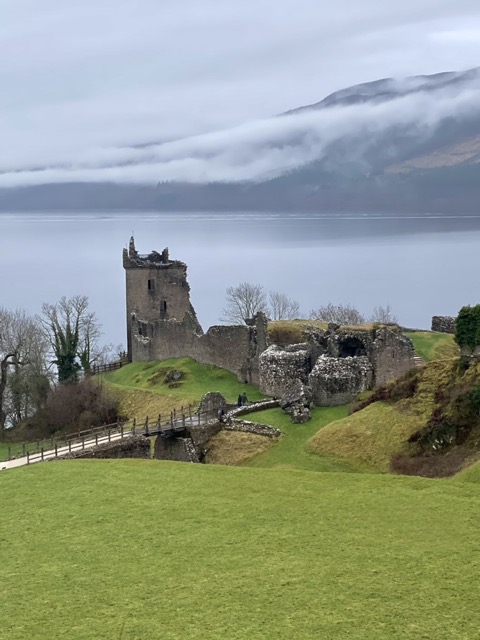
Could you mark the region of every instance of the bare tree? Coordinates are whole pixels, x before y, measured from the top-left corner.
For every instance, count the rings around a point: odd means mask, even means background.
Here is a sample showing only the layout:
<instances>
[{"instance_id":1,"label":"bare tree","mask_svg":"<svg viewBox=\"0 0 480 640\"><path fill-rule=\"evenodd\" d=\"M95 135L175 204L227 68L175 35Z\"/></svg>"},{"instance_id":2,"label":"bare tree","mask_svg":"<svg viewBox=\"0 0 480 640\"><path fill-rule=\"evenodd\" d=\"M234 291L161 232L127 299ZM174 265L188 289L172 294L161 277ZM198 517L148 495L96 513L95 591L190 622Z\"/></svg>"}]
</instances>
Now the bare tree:
<instances>
[{"instance_id":1,"label":"bare tree","mask_svg":"<svg viewBox=\"0 0 480 640\"><path fill-rule=\"evenodd\" d=\"M279 292L271 291L269 293L269 301L270 305L269 314L272 320L291 320L299 317L300 313L300 307L298 302L289 298L284 294Z\"/></svg>"},{"instance_id":2,"label":"bare tree","mask_svg":"<svg viewBox=\"0 0 480 640\"><path fill-rule=\"evenodd\" d=\"M57 367L59 382L69 381L74 382L78 380L78 374L80 370L88 373L99 349L98 340L101 334L101 327L94 313L88 311L88 296L77 295L67 299L64 295L57 304L44 303L42 307L42 314L39 320L49 341L53 355L53 362Z\"/></svg>"},{"instance_id":3,"label":"bare tree","mask_svg":"<svg viewBox=\"0 0 480 640\"><path fill-rule=\"evenodd\" d=\"M384 307L379 305L379 306L374 307L373 312L369 321L383 324L396 323L398 322L398 318L393 312L392 307L388 304Z\"/></svg>"},{"instance_id":4,"label":"bare tree","mask_svg":"<svg viewBox=\"0 0 480 640\"><path fill-rule=\"evenodd\" d=\"M47 357L48 345L37 322L22 310L10 311L0 307L0 429L4 428L7 423L11 426L34 413L46 399L50 385L47 368Z\"/></svg>"},{"instance_id":5,"label":"bare tree","mask_svg":"<svg viewBox=\"0 0 480 640\"><path fill-rule=\"evenodd\" d=\"M223 315L221 320L235 324L244 324L247 319L251 318L257 313L261 311L268 313L268 307L265 292L263 286L242 281L239 285L228 287L226 291L226 305L223 310Z\"/></svg>"},{"instance_id":6,"label":"bare tree","mask_svg":"<svg viewBox=\"0 0 480 640\"><path fill-rule=\"evenodd\" d=\"M365 318L357 309L350 305L334 305L331 303L328 304L315 309L310 312L310 318L324 322L330 322L342 325L357 325L365 322Z\"/></svg>"}]
</instances>

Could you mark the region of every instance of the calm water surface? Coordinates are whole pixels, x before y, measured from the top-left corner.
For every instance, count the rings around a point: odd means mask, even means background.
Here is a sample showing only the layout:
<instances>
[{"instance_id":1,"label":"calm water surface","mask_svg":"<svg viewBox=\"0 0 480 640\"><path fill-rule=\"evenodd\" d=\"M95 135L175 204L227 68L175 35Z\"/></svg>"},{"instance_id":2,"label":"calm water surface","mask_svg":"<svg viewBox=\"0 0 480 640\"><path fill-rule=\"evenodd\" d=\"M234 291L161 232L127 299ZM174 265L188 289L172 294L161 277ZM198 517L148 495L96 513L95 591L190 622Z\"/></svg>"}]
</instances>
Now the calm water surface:
<instances>
[{"instance_id":1,"label":"calm water surface","mask_svg":"<svg viewBox=\"0 0 480 640\"><path fill-rule=\"evenodd\" d=\"M103 325L105 342L125 344L125 301L122 251L133 232L140 254L169 247L171 257L187 262L192 300L204 329L219 322L227 287L245 281L262 284L268 290L281 291L298 300L304 313L327 302L352 304L368 316L375 305L390 303L404 326L429 328L432 314L455 314L462 305L480 302L478 271L480 240L480 217L404 217L356 215L341 216L268 214L166 214L138 212L111 214L89 212L61 214L37 213L0 213L0 305L9 308L21 307L38 314L44 301L55 302L63 295L86 294Z\"/></svg>"}]
</instances>

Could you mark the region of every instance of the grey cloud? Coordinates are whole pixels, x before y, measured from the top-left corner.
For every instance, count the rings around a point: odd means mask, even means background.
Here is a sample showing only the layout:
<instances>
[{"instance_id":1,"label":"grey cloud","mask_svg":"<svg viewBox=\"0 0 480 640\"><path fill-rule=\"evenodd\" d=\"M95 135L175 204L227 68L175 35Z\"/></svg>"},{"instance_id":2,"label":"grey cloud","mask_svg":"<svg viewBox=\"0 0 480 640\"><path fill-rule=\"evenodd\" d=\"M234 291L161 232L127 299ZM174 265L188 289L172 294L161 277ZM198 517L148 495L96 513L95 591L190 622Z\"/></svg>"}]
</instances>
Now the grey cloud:
<instances>
[{"instance_id":1,"label":"grey cloud","mask_svg":"<svg viewBox=\"0 0 480 640\"><path fill-rule=\"evenodd\" d=\"M399 125L415 126L418 136L427 137L444 117L458 117L478 111L480 96L480 73L475 80L461 90L444 89L435 93L420 92L375 105L367 104L313 111L256 121L230 129L139 148L93 148L69 168L59 166L40 171L7 172L0 176L0 186L12 186L73 181L149 183L172 180L200 183L215 181L237 181L262 179L275 176L321 157L331 143L345 136L351 136L361 131L375 133L384 128ZM413 86L418 80L409 79L391 83L400 89Z\"/></svg>"},{"instance_id":2,"label":"grey cloud","mask_svg":"<svg viewBox=\"0 0 480 640\"><path fill-rule=\"evenodd\" d=\"M480 6L470 1L407 0L394 4L379 0L340 0L327 6L317 0L245 0L239 4L216 0L137 0L86 0L81 3L61 3L56 0L3 0L0 45L5 54L0 57L1 106L0 135L1 140L0 171L17 172L15 180L28 180L26 169L49 166L50 175L58 175L58 165L70 166L72 171L95 171L111 162L143 162L135 150L126 152L123 147L188 136L192 157L181 147L156 149L159 176L192 176L197 182L213 175L229 175L235 167L239 175L255 175L290 164L284 145L285 125L274 148L265 153L265 168L257 157L248 161L249 149L263 138L259 128L276 138L276 126L268 121L237 128L233 126L321 99L331 91L353 84L391 75L406 75L472 67L478 64L478 43L472 35L480 31ZM111 174L141 177L139 167L108 168ZM295 162L309 154L305 146L288 150ZM145 165L144 180L153 180L154 164ZM204 138L197 135L221 129L229 130ZM317 125L308 125L309 134L318 139ZM227 140L236 147L234 151L226 151ZM225 149L215 146L221 137ZM41 179L36 171L31 180ZM314 141L316 152L322 147Z\"/></svg>"}]
</instances>

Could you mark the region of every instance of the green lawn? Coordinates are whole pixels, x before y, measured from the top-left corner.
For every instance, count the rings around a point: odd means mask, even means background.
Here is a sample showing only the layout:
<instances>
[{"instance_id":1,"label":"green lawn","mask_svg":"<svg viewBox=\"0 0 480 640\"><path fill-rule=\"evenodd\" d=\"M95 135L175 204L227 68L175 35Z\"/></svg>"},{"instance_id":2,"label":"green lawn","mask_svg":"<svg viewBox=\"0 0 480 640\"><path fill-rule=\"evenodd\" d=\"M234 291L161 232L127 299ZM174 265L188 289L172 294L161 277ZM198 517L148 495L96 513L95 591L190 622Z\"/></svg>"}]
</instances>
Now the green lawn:
<instances>
[{"instance_id":1,"label":"green lawn","mask_svg":"<svg viewBox=\"0 0 480 640\"><path fill-rule=\"evenodd\" d=\"M449 358L458 356L458 348L454 339L454 335L450 334L435 332L421 331L415 332L406 332L405 335L411 339L418 355L428 362L435 359L444 358Z\"/></svg>"},{"instance_id":2,"label":"green lawn","mask_svg":"<svg viewBox=\"0 0 480 640\"><path fill-rule=\"evenodd\" d=\"M308 440L329 423L348 416L348 407L342 406L340 407L319 407L312 409L312 419L304 424L293 424L289 416L280 409L270 409L246 415L244 419L272 425L280 429L284 434L270 449L247 462L247 466L298 469L323 472L338 471L367 471L371 468L365 463L326 454L319 455L306 449Z\"/></svg>"},{"instance_id":3,"label":"green lawn","mask_svg":"<svg viewBox=\"0 0 480 640\"><path fill-rule=\"evenodd\" d=\"M236 402L239 394L245 392L250 400L257 400L263 397L255 386L240 383L234 374L224 369L211 365L201 364L190 358L183 358L158 361L133 363L125 366L118 370L102 376L109 384L121 389L144 390L177 398L179 404L198 403L202 396L209 391L218 391L231 403ZM170 370L182 371L183 376L178 387L172 387L165 383L165 377Z\"/></svg>"},{"instance_id":4,"label":"green lawn","mask_svg":"<svg viewBox=\"0 0 480 640\"><path fill-rule=\"evenodd\" d=\"M0 474L1 547L0 637L10 640L146 640L155 639L170 640L346 640L478 640L480 626L479 545L480 497L478 486L467 482L440 481L379 475L326 473L193 465L153 461L90 461L51 462Z\"/></svg>"}]
</instances>

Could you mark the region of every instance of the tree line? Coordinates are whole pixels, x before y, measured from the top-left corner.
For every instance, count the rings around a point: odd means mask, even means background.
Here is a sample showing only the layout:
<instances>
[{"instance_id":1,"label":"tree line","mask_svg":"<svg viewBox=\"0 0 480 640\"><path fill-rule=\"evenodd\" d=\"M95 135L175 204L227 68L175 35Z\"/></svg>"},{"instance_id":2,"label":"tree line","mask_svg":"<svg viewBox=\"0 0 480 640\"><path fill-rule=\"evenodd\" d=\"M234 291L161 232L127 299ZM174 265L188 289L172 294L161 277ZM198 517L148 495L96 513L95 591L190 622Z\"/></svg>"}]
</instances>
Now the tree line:
<instances>
[{"instance_id":1,"label":"tree line","mask_svg":"<svg viewBox=\"0 0 480 640\"><path fill-rule=\"evenodd\" d=\"M221 319L222 321L234 324L243 324L257 313L262 312L271 320L292 320L306 317L323 322L345 325L358 325L366 322L387 323L396 323L398 320L390 305L376 306L370 315L366 316L353 306L346 304L336 304L328 303L313 309L307 314L301 313L299 303L285 294L277 291L266 291L262 285L248 282L242 282L238 285L228 287L226 291L226 302Z\"/></svg>"},{"instance_id":2,"label":"tree line","mask_svg":"<svg viewBox=\"0 0 480 640\"><path fill-rule=\"evenodd\" d=\"M0 307L0 432L7 426L12 427L36 414L46 403L52 389L56 383L76 384L91 372L93 364L103 362L112 355L113 347L100 344L101 326L94 312L89 311L87 296L77 295L70 298L62 297L56 304L44 303L40 314L32 316L20 309L13 311Z\"/></svg>"}]
</instances>

